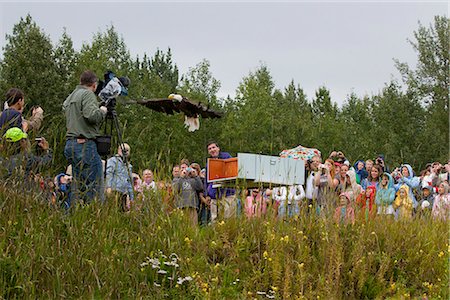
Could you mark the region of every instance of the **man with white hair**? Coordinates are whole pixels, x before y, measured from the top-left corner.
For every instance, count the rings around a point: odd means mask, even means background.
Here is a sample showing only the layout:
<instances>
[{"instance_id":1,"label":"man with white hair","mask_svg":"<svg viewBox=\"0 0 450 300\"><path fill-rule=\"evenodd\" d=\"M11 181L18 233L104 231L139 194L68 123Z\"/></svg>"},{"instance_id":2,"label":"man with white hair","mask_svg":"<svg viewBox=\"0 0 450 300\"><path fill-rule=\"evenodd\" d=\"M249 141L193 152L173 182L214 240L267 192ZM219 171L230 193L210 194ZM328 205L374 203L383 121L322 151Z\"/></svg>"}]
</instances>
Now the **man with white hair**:
<instances>
[{"instance_id":1,"label":"man with white hair","mask_svg":"<svg viewBox=\"0 0 450 300\"><path fill-rule=\"evenodd\" d=\"M130 206L130 201L134 200L133 186L131 177L132 171L132 165L128 161L130 154L130 146L124 142L121 146L120 144L116 155L112 157L107 160L106 169L106 194L111 195L113 191L117 193L121 196L122 202L122 208L125 210L129 210Z\"/></svg>"}]
</instances>

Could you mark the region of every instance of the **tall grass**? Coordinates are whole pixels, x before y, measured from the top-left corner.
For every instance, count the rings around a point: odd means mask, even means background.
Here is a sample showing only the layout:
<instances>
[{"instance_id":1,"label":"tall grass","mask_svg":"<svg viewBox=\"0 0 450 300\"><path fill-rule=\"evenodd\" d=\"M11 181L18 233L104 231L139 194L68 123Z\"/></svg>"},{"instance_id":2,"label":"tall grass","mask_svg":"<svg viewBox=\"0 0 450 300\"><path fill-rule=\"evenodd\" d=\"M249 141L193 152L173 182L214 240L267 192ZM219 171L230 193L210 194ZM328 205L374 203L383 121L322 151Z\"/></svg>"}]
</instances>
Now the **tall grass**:
<instances>
[{"instance_id":1,"label":"tall grass","mask_svg":"<svg viewBox=\"0 0 450 300\"><path fill-rule=\"evenodd\" d=\"M217 222L213 225L200 228L187 226L188 222L180 211L166 213L160 202L160 195L153 195L146 200L141 210L122 214L112 199L103 205L96 203L84 207L78 206L70 215L51 207L35 192L0 186L0 298L102 298L199 299L309 299L313 298L338 299L408 298L412 297L449 298L449 223L426 218L405 222L379 218L368 222L358 222L354 225L339 226L327 218L320 218L302 212L302 216L286 221L277 221L271 216L261 219L240 218ZM193 278L177 284L177 279L189 277ZM156 267L148 261L158 261L160 266Z\"/></svg>"}]
</instances>

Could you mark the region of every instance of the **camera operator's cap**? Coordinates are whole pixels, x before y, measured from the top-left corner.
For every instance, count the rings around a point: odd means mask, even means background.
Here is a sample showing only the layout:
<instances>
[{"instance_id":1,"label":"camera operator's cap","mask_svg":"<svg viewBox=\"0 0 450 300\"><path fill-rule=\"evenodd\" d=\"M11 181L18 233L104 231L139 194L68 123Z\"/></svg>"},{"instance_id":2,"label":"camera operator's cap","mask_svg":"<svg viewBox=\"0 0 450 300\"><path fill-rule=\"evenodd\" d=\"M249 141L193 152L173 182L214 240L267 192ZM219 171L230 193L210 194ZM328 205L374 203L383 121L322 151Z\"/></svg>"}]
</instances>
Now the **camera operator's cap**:
<instances>
[{"instance_id":1,"label":"camera operator's cap","mask_svg":"<svg viewBox=\"0 0 450 300\"><path fill-rule=\"evenodd\" d=\"M18 127L14 127L7 130L3 137L8 141L11 142L16 142L28 137L28 135L19 128Z\"/></svg>"}]
</instances>

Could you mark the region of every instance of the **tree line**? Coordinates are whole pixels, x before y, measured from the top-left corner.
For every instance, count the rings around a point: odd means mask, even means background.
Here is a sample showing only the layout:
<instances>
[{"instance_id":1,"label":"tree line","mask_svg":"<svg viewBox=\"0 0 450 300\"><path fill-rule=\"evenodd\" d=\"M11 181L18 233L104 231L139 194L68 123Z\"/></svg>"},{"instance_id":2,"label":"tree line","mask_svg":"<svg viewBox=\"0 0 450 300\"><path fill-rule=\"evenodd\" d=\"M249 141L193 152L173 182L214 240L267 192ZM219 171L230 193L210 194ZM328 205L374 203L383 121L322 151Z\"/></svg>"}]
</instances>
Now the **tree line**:
<instances>
[{"instance_id":1,"label":"tree line","mask_svg":"<svg viewBox=\"0 0 450 300\"><path fill-rule=\"evenodd\" d=\"M233 97L218 99L220 83L211 73L209 61L205 59L181 75L169 49L165 51L158 49L153 55L131 56L123 38L112 25L103 32L96 32L89 43L84 43L79 51L75 49L71 38L65 31L55 44L28 14L19 21L7 35L0 67L0 90L4 93L11 87L17 87L25 91L27 106L25 115L31 111L32 106L39 105L45 109L45 122L41 134L47 136L55 150L55 166L62 167L66 164L62 153L65 131L65 122L61 107L63 101L76 85L83 70L90 69L100 77L107 70L113 70L119 75L128 75L132 82L128 98L135 99L165 97L172 93L178 93L199 101L224 112L224 118L214 120L202 119L200 129L190 134L183 126L183 116L162 114L119 100L117 110L124 133L124 140L132 145L132 162L136 169L150 168L165 171L183 157L202 163L206 156L206 141L213 139L218 141L222 149L232 153L247 152L276 155L283 150L300 145L317 148L326 156L333 150L342 150L351 161L372 158L383 152L388 164L410 163L418 171L431 161L446 161L449 157L449 18L437 15L433 23L427 26L420 24L409 42L417 54L417 64L413 67L398 60L393 61L401 75L401 79L391 79L373 96L349 94L341 108L333 101L326 86L319 87L311 98L307 97L300 84L292 81L283 89L277 89L269 67L262 65L242 78Z\"/></svg>"}]
</instances>

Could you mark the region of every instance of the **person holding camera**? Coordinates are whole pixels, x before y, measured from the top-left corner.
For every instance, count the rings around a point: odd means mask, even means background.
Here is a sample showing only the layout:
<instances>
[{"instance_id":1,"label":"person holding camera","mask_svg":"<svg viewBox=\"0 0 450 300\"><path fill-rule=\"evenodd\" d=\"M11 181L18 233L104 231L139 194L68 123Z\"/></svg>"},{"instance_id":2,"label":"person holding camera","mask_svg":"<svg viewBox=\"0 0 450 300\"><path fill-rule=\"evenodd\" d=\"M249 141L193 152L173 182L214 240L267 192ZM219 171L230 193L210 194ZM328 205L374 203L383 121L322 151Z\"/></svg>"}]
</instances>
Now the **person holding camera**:
<instances>
[{"instance_id":1,"label":"person holding camera","mask_svg":"<svg viewBox=\"0 0 450 300\"><path fill-rule=\"evenodd\" d=\"M113 191L118 193L122 196L123 195L127 195L122 199L126 199L126 203L122 203L124 210L129 210L131 205L130 201L134 201L133 183L131 179L132 169L132 165L128 161L130 153L130 145L124 143L118 147L118 151L116 155L108 159L106 165L106 194L111 195Z\"/></svg>"},{"instance_id":2,"label":"person holding camera","mask_svg":"<svg viewBox=\"0 0 450 300\"><path fill-rule=\"evenodd\" d=\"M0 126L3 130L3 133L10 128L17 127L21 129L26 132L32 129L38 130L42 124L43 118L43 109L39 106L32 108L32 117L28 120L23 119L22 115L25 105L25 100L24 93L20 89L16 88L12 88L8 90L5 96L5 101L4 110L0 114Z\"/></svg>"},{"instance_id":3,"label":"person holding camera","mask_svg":"<svg viewBox=\"0 0 450 300\"><path fill-rule=\"evenodd\" d=\"M324 164L320 164L318 167L318 172L315 173L314 183L317 188L316 206L316 210L319 215L323 213L326 215L330 211L331 207L330 207L334 202L335 189L339 182L335 177L335 173L334 162L332 159L327 159Z\"/></svg>"},{"instance_id":4,"label":"person holding camera","mask_svg":"<svg viewBox=\"0 0 450 300\"><path fill-rule=\"evenodd\" d=\"M388 167L385 162L385 159L383 154L379 154L375 160L375 164L380 165L382 169L382 173L390 173L390 171Z\"/></svg>"},{"instance_id":5,"label":"person holding camera","mask_svg":"<svg viewBox=\"0 0 450 300\"><path fill-rule=\"evenodd\" d=\"M197 213L199 201L198 194L203 191L203 184L200 178L197 173L197 170L190 167L185 168L180 171L180 177L174 178L173 183L173 190L175 197L175 204L176 208L181 209L188 217L192 226L196 226L198 223L198 213Z\"/></svg>"},{"instance_id":6,"label":"person holding camera","mask_svg":"<svg viewBox=\"0 0 450 300\"><path fill-rule=\"evenodd\" d=\"M91 71L87 70L82 73L80 77L80 83L70 95L66 99L63 104L63 110L65 114L67 131L64 152L65 157L72 166L74 180L73 191L76 198L83 198L86 203L90 202L95 198L104 201L102 167L102 162L97 150L96 137L100 135L100 125L105 119L107 108L104 106L99 106L95 92L97 88L98 77Z\"/></svg>"},{"instance_id":7,"label":"person holding camera","mask_svg":"<svg viewBox=\"0 0 450 300\"><path fill-rule=\"evenodd\" d=\"M49 148L48 142L43 137L36 139L36 154L33 154L31 144L26 133L19 127L14 127L7 130L3 137L2 149L4 160L1 165L6 169L5 177L9 178L18 172L22 169L24 172L26 182L30 179L31 174L39 173L42 167L51 163L52 157L52 152Z\"/></svg>"}]
</instances>

